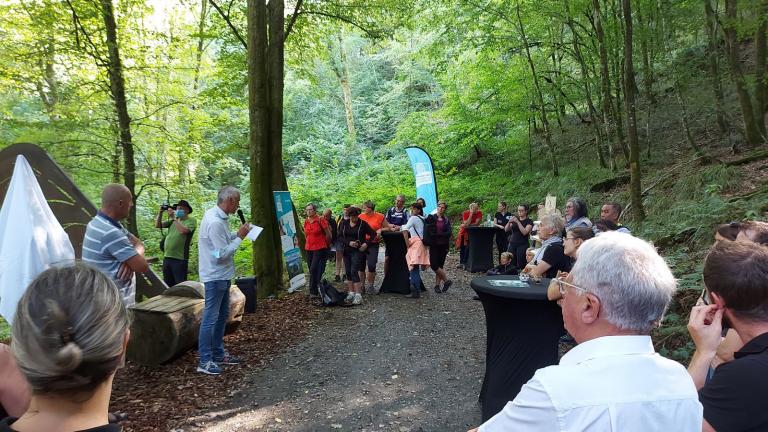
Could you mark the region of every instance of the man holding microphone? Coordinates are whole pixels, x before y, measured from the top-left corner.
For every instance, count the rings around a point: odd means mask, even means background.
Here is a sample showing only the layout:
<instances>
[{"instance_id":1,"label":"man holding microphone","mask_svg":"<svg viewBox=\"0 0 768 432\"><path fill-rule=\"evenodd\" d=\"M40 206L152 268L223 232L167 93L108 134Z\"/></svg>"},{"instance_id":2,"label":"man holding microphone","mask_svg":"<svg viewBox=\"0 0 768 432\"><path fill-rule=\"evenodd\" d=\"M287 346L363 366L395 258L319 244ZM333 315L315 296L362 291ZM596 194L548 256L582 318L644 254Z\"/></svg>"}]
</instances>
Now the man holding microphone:
<instances>
[{"instance_id":1,"label":"man holding microphone","mask_svg":"<svg viewBox=\"0 0 768 432\"><path fill-rule=\"evenodd\" d=\"M232 186L225 186L218 192L217 205L206 211L200 225L199 240L199 268L200 280L205 285L205 304L199 332L199 359L198 372L216 376L222 372L221 365L235 365L241 362L239 358L226 352L223 343L224 332L229 313L229 295L230 283L235 274L234 255L242 241L250 230L250 224L244 222L236 232L230 232L228 218L239 209L240 192Z\"/></svg>"}]
</instances>

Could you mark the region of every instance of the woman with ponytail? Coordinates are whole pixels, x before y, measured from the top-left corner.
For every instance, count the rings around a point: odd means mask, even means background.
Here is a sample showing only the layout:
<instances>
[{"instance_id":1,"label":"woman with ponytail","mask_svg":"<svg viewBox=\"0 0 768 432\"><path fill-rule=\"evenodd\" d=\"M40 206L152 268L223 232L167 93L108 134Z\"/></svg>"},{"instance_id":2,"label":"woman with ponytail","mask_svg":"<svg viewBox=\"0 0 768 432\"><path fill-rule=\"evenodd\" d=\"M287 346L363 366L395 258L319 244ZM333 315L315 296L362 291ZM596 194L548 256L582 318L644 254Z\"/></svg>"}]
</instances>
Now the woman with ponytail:
<instances>
[{"instance_id":1,"label":"woman with ponytail","mask_svg":"<svg viewBox=\"0 0 768 432\"><path fill-rule=\"evenodd\" d=\"M39 275L30 285L18 305L13 323L11 349L21 371L30 385L32 397L26 412L17 418L9 417L0 422L0 431L65 431L112 432L122 430L119 425L109 423L108 409L114 375L123 364L129 336L130 318L115 284L100 271L79 263L72 266L49 269Z\"/></svg>"}]
</instances>

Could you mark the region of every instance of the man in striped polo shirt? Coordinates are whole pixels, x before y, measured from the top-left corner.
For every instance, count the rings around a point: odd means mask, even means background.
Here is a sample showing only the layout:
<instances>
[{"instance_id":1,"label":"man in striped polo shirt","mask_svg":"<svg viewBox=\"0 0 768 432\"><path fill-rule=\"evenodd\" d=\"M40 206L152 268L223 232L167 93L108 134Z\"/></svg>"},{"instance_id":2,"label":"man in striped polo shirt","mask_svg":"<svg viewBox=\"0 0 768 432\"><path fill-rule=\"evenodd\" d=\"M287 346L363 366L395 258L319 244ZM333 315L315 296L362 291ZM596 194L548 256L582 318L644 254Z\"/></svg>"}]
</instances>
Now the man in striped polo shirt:
<instances>
[{"instance_id":1,"label":"man in striped polo shirt","mask_svg":"<svg viewBox=\"0 0 768 432\"><path fill-rule=\"evenodd\" d=\"M109 184L102 191L102 207L87 226L83 243L82 260L107 275L114 281L122 296L125 306L131 306L135 304L135 272L143 273L149 270L148 264L144 256L144 245L139 239L127 231L119 222L128 216L133 203L133 198L128 188L120 184Z\"/></svg>"}]
</instances>

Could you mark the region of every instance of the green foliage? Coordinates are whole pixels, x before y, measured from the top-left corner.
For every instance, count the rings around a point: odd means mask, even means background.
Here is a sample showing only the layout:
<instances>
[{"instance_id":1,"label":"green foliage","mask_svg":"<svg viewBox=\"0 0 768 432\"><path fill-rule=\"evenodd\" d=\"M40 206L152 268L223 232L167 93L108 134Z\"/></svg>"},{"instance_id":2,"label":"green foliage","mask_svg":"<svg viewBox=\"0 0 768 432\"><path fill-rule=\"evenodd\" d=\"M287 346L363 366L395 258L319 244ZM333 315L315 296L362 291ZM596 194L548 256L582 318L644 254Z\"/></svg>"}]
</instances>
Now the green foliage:
<instances>
[{"instance_id":1,"label":"green foliage","mask_svg":"<svg viewBox=\"0 0 768 432\"><path fill-rule=\"evenodd\" d=\"M11 332L10 326L8 324L1 316L0 318L0 341L3 341L10 338Z\"/></svg>"}]
</instances>

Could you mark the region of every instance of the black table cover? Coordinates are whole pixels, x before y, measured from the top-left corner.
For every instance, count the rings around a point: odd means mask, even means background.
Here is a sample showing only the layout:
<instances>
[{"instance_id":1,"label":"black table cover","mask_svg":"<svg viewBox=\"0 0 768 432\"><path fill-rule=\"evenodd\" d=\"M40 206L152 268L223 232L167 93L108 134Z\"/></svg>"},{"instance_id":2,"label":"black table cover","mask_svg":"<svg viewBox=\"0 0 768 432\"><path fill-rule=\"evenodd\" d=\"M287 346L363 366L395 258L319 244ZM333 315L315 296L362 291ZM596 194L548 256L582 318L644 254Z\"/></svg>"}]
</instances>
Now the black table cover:
<instances>
[{"instance_id":1,"label":"black table cover","mask_svg":"<svg viewBox=\"0 0 768 432\"><path fill-rule=\"evenodd\" d=\"M546 293L550 280L545 278L537 285L532 279L523 287L507 286L494 286L492 281L519 281L518 276L490 276L473 278L470 285L478 294L485 310L487 331L486 368L484 379L480 394L483 423L502 410L506 403L514 399L522 387L534 374L537 369L551 365L557 364L559 339L564 333L563 321L560 307L554 302L547 300Z\"/></svg>"},{"instance_id":2,"label":"black table cover","mask_svg":"<svg viewBox=\"0 0 768 432\"><path fill-rule=\"evenodd\" d=\"M407 251L405 240L402 232L389 232L383 231L382 236L389 258L388 268L381 286L381 293L391 293L410 294L410 289L409 272L405 256Z\"/></svg>"},{"instance_id":3,"label":"black table cover","mask_svg":"<svg viewBox=\"0 0 768 432\"><path fill-rule=\"evenodd\" d=\"M496 227L482 227L472 226L467 228L469 239L469 250L466 265L466 269L471 272L484 272L494 267L493 262L493 248L496 231Z\"/></svg>"}]
</instances>

